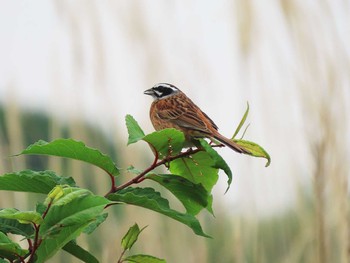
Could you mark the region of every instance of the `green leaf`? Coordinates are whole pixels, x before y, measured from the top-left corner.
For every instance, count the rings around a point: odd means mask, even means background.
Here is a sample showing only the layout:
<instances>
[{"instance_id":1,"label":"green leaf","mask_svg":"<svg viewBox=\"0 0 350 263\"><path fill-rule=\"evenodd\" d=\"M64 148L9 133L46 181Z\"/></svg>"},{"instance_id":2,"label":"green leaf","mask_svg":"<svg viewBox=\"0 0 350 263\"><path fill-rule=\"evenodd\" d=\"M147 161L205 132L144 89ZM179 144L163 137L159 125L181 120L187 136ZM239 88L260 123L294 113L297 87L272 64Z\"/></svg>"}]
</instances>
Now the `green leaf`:
<instances>
[{"instance_id":1,"label":"green leaf","mask_svg":"<svg viewBox=\"0 0 350 263\"><path fill-rule=\"evenodd\" d=\"M249 111L249 104L247 101L247 108L245 112L245 113L242 118L231 139L234 139L239 132L242 127L244 124L248 115Z\"/></svg>"},{"instance_id":2,"label":"green leaf","mask_svg":"<svg viewBox=\"0 0 350 263\"><path fill-rule=\"evenodd\" d=\"M47 237L53 235L55 235L63 229L69 226L75 225L84 226L84 227L88 225L93 221L97 220L98 216L102 213L105 207L109 202L106 198L100 196L96 196L91 193L83 192L78 189L68 189L72 191L70 192L62 197L52 204L41 225L39 233L41 237Z\"/></svg>"},{"instance_id":3,"label":"green leaf","mask_svg":"<svg viewBox=\"0 0 350 263\"><path fill-rule=\"evenodd\" d=\"M0 257L6 258L12 261L13 260L18 258L18 254L20 256L25 256L28 252L28 250L22 249L18 244L14 242L10 239L3 233L0 230Z\"/></svg>"},{"instance_id":4,"label":"green leaf","mask_svg":"<svg viewBox=\"0 0 350 263\"><path fill-rule=\"evenodd\" d=\"M42 202L37 202L36 205L36 209L34 210L42 215L44 212L45 214L45 212L47 208L47 204L45 204Z\"/></svg>"},{"instance_id":5,"label":"green leaf","mask_svg":"<svg viewBox=\"0 0 350 263\"><path fill-rule=\"evenodd\" d=\"M165 263L167 262L163 259L160 259L153 256L147 255L140 254L136 255L133 255L128 257L124 259L124 261L134 263Z\"/></svg>"},{"instance_id":6,"label":"green leaf","mask_svg":"<svg viewBox=\"0 0 350 263\"><path fill-rule=\"evenodd\" d=\"M170 162L170 167L169 169L173 175L174 174L179 175L196 184L201 184L206 189L209 194L214 186L217 182L218 178L218 169L213 167L216 165L214 161L207 152L201 151L189 157L180 158Z\"/></svg>"},{"instance_id":7,"label":"green leaf","mask_svg":"<svg viewBox=\"0 0 350 263\"><path fill-rule=\"evenodd\" d=\"M102 214L97 216L95 220L88 225L84 230L85 235L86 234L90 234L95 231L96 228L105 221L108 216L108 213L104 213Z\"/></svg>"},{"instance_id":8,"label":"green leaf","mask_svg":"<svg viewBox=\"0 0 350 263\"><path fill-rule=\"evenodd\" d=\"M128 132L129 136L127 145L134 143L142 139L145 135L143 131L135 119L130 115L126 115L125 119Z\"/></svg>"},{"instance_id":9,"label":"green leaf","mask_svg":"<svg viewBox=\"0 0 350 263\"><path fill-rule=\"evenodd\" d=\"M36 262L43 262L54 255L60 249L80 234L93 222L99 219L99 217L103 212L105 207L109 202L106 198L94 195L90 192L84 189L66 187L63 190L64 194L51 204L51 206L39 230L39 235L43 240L36 253L38 257Z\"/></svg>"},{"instance_id":10,"label":"green leaf","mask_svg":"<svg viewBox=\"0 0 350 263\"><path fill-rule=\"evenodd\" d=\"M40 214L36 212L32 211L20 211L14 208L6 208L8 209L4 209L0 210L0 218L7 219L14 219L23 224L27 224L34 223L39 225L42 221L43 220Z\"/></svg>"},{"instance_id":11,"label":"green leaf","mask_svg":"<svg viewBox=\"0 0 350 263\"><path fill-rule=\"evenodd\" d=\"M52 189L52 190L48 195L44 203L46 206L50 203L52 203L57 206L61 206L66 204L72 201L77 198L81 198L85 196L93 194L89 191L89 190L77 187L72 187L59 185Z\"/></svg>"},{"instance_id":12,"label":"green leaf","mask_svg":"<svg viewBox=\"0 0 350 263\"><path fill-rule=\"evenodd\" d=\"M186 209L186 212L192 215L198 214L203 208L207 207L208 203L208 197L209 195L205 188L200 184L196 184L190 181L183 177L171 174L147 174L146 178L150 179L162 185L163 186L176 196Z\"/></svg>"},{"instance_id":13,"label":"green leaf","mask_svg":"<svg viewBox=\"0 0 350 263\"><path fill-rule=\"evenodd\" d=\"M210 237L204 233L198 220L193 216L189 214L184 214L170 208L168 200L161 197L160 193L155 191L153 188L136 188L128 187L117 192L109 195L107 197L109 200L138 206L143 207L147 209L152 210L167 216L176 220L188 226L198 235L206 237Z\"/></svg>"},{"instance_id":14,"label":"green leaf","mask_svg":"<svg viewBox=\"0 0 350 263\"><path fill-rule=\"evenodd\" d=\"M232 182L232 173L230 168L224 159L208 144L208 142L203 139L199 139L201 145L205 150L211 157L214 161L214 166L212 167L218 168L224 171L228 178L227 184L228 184L226 191L227 192Z\"/></svg>"},{"instance_id":15,"label":"green leaf","mask_svg":"<svg viewBox=\"0 0 350 263\"><path fill-rule=\"evenodd\" d=\"M40 171L40 172L29 170L24 170L19 172L9 173L0 176L0 190L17 191L28 192L48 194L56 185L60 184L74 186L75 184L74 179L70 177L61 177L57 175L51 171Z\"/></svg>"},{"instance_id":16,"label":"green leaf","mask_svg":"<svg viewBox=\"0 0 350 263\"><path fill-rule=\"evenodd\" d=\"M99 150L91 148L87 146L82 142L71 139L57 139L51 142L48 142L41 140L31 145L26 149L19 154L26 154L47 155L64 157L78 160L86 162L94 165L104 170L108 173L114 176L119 175L119 170L113 161L108 155L102 154Z\"/></svg>"},{"instance_id":17,"label":"green leaf","mask_svg":"<svg viewBox=\"0 0 350 263\"><path fill-rule=\"evenodd\" d=\"M265 167L267 167L270 165L271 161L271 159L268 153L259 145L253 142L244 140L234 140L236 143L242 147L250 152L252 156L257 157L266 158L267 160Z\"/></svg>"},{"instance_id":18,"label":"green leaf","mask_svg":"<svg viewBox=\"0 0 350 263\"><path fill-rule=\"evenodd\" d=\"M122 239L121 244L123 249L126 250L130 250L134 244L137 240L139 235L145 228L145 227L140 230L139 226L135 223L132 227L130 227L128 231Z\"/></svg>"},{"instance_id":19,"label":"green leaf","mask_svg":"<svg viewBox=\"0 0 350 263\"><path fill-rule=\"evenodd\" d=\"M128 141L128 145L140 141L138 140L143 140L150 144L152 148L152 150L156 150L159 154L159 158L163 158L169 156L174 155L180 152L184 145L185 139L184 134L180 131L176 129L165 129L160 131L156 131L147 135L145 135L143 131L134 118L130 115L126 115L126 118L125 118L129 136Z\"/></svg>"},{"instance_id":20,"label":"green leaf","mask_svg":"<svg viewBox=\"0 0 350 263\"><path fill-rule=\"evenodd\" d=\"M205 188L208 193L208 204L206 208L209 212L213 214L213 211L211 206L212 202L210 201L212 198L211 192L213 187L217 182L218 178L218 170L215 166L215 162L206 151L201 151L189 157L180 158L170 162L170 167L169 169L173 175L174 174L181 176L192 182L196 184L201 184Z\"/></svg>"},{"instance_id":21,"label":"green leaf","mask_svg":"<svg viewBox=\"0 0 350 263\"><path fill-rule=\"evenodd\" d=\"M8 219L0 218L0 231L6 234L9 233L15 234L16 235L20 235L25 237L28 238L34 233L34 229L32 225L28 224L23 224L19 222L15 219Z\"/></svg>"},{"instance_id":22,"label":"green leaf","mask_svg":"<svg viewBox=\"0 0 350 263\"><path fill-rule=\"evenodd\" d=\"M142 173L142 171L140 170L135 168L135 167L131 165L132 166L127 167L127 169L126 170L131 173L138 175Z\"/></svg>"},{"instance_id":23,"label":"green leaf","mask_svg":"<svg viewBox=\"0 0 350 263\"><path fill-rule=\"evenodd\" d=\"M61 229L55 236L55 238L49 238L43 239L43 240L35 253L37 257L35 263L40 263L47 262L47 260L53 256L64 246L69 242L73 240L79 236L87 225L90 223L86 222L85 224L79 224L63 227Z\"/></svg>"},{"instance_id":24,"label":"green leaf","mask_svg":"<svg viewBox=\"0 0 350 263\"><path fill-rule=\"evenodd\" d=\"M63 250L67 252L84 262L91 263L99 263L98 259L88 251L83 248L80 246L74 241L69 241L63 248Z\"/></svg>"},{"instance_id":25,"label":"green leaf","mask_svg":"<svg viewBox=\"0 0 350 263\"><path fill-rule=\"evenodd\" d=\"M154 147L155 150L160 154L160 158L162 158L178 154L182 149L184 145L185 139L184 134L180 131L176 129L170 128L154 132L147 135L142 139L147 142Z\"/></svg>"}]
</instances>

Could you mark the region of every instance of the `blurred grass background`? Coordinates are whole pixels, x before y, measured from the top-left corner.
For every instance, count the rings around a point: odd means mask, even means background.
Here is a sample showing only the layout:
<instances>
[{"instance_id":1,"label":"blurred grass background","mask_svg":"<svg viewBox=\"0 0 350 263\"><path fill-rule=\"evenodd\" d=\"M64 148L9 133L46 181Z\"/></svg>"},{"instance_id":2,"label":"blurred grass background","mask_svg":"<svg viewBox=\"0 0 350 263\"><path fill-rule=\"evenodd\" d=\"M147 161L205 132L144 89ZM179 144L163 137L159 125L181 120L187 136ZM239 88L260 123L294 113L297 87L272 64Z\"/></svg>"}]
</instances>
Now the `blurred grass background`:
<instances>
[{"instance_id":1,"label":"blurred grass background","mask_svg":"<svg viewBox=\"0 0 350 263\"><path fill-rule=\"evenodd\" d=\"M149 100L141 92L156 83L166 81L179 86L215 120L225 135L231 133L243 113L246 100L251 104L250 120L251 125L246 138L260 143L272 156L272 166L266 169L260 160L234 155L229 151L222 152L235 174L233 185L227 195L223 195L225 179L221 181L214 194L215 219L204 213L199 216L205 230L214 239L205 239L195 236L192 231L172 220L140 208L126 207L111 209L107 222L91 236L80 238L79 242L94 252L104 262L115 262L120 252L119 243L122 236L135 221L141 226L148 225L134 251L164 257L169 262L306 262L350 262L349 201L349 123L350 81L350 1L247 0L223 1L75 1L58 0L54 1L0 1L0 8L0 163L0 174L27 168L53 170L62 175L72 175L78 184L100 194L106 193L108 178L99 170L78 162L72 162L56 158L10 157L39 139L50 140L60 137L72 137L113 156L119 166L124 168L131 164L144 168L153 156L143 144L126 148L127 137L123 119L126 113L132 114L148 132L152 130L148 117ZM19 209L33 209L33 201L43 197L18 193L0 192L0 207L15 207ZM52 262L77 262L63 252L55 257ZM123 173L124 180L130 175Z\"/></svg>"}]
</instances>

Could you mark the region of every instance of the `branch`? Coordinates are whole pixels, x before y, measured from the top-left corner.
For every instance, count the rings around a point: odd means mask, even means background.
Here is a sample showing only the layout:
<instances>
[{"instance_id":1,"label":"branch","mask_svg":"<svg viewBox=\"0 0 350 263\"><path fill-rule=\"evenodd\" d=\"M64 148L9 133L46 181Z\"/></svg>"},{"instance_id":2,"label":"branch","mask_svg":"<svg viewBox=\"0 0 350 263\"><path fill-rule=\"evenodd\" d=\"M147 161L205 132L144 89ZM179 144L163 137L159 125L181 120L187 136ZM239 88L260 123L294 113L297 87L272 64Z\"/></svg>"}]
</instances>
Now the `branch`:
<instances>
[{"instance_id":1,"label":"branch","mask_svg":"<svg viewBox=\"0 0 350 263\"><path fill-rule=\"evenodd\" d=\"M131 185L139 183L145 179L146 174L158 167L165 164L177 159L186 157L194 154L204 150L199 148L195 149L190 148L190 149L184 152L182 152L174 156L169 156L159 161L156 160L158 160L158 156L157 154L154 162L153 162L151 166L150 166L137 176L132 179L129 181L119 186L112 187L110 191L104 196L106 196L109 194L114 193ZM217 147L222 147L219 145L217 145Z\"/></svg>"},{"instance_id":2,"label":"branch","mask_svg":"<svg viewBox=\"0 0 350 263\"><path fill-rule=\"evenodd\" d=\"M124 262L123 257L126 251L126 249L124 249L121 254L119 258L117 263L120 263Z\"/></svg>"},{"instance_id":3,"label":"branch","mask_svg":"<svg viewBox=\"0 0 350 263\"><path fill-rule=\"evenodd\" d=\"M137 176L123 184L115 187L114 180L112 180L112 184L113 183L111 188L107 194L105 194L105 197L109 195L125 188L133 184L136 184L142 182L145 178L145 177L149 172L162 165L165 165L170 162L177 159L186 157L194 154L201 151L205 150L201 148L197 148L195 149L189 148L188 150L184 152L180 152L179 154L172 156L168 156L163 159L159 161L158 162L159 155L157 151L153 151L155 152L155 158L152 164ZM222 144L218 144L216 145L212 145L213 149L215 147L222 147L226 146ZM109 176L113 177L112 175Z\"/></svg>"}]
</instances>

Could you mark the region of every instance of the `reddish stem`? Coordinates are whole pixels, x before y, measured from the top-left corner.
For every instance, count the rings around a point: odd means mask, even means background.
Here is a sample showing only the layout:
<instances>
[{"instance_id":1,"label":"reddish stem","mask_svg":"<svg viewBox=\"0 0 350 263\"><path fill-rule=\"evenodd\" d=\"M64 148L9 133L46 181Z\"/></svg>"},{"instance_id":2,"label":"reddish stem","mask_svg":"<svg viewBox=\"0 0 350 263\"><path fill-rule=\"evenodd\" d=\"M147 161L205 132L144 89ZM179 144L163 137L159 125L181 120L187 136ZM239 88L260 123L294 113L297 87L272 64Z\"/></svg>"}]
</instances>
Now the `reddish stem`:
<instances>
[{"instance_id":1,"label":"reddish stem","mask_svg":"<svg viewBox=\"0 0 350 263\"><path fill-rule=\"evenodd\" d=\"M202 149L197 149L193 150L191 147L190 149L184 152L182 152L174 156L169 156L159 161L158 160L158 153L156 154L155 159L151 166L150 166L137 176L132 179L129 181L119 186L115 186L114 191L107 192L106 196L111 193L113 193L125 188L133 184L136 184L141 182L145 179L146 174L155 169L155 168L165 164L179 158L183 158L196 153L200 151L202 151Z\"/></svg>"},{"instance_id":2,"label":"reddish stem","mask_svg":"<svg viewBox=\"0 0 350 263\"><path fill-rule=\"evenodd\" d=\"M33 223L34 229L35 227L35 234L33 243L32 241L28 239L29 248L30 252L30 256L28 262L32 262L33 259L36 251L37 249L40 245L42 241L43 240L39 238L39 235L40 225ZM52 204L52 200L48 205L42 216L43 220L45 218Z\"/></svg>"},{"instance_id":3,"label":"reddish stem","mask_svg":"<svg viewBox=\"0 0 350 263\"><path fill-rule=\"evenodd\" d=\"M33 224L33 225L35 229L35 233L34 240L31 251L30 256L28 262L32 262L33 259L36 251L41 242L41 240L39 238L39 234L40 226L39 226L35 224Z\"/></svg>"},{"instance_id":4,"label":"reddish stem","mask_svg":"<svg viewBox=\"0 0 350 263\"><path fill-rule=\"evenodd\" d=\"M112 186L110 190L105 196L105 197L109 194L114 193L131 185L139 183L146 179L146 174L158 167L162 165L164 165L176 159L183 158L204 150L202 148L198 148L194 149L190 148L186 151L185 152L181 152L178 154L174 156L169 156L161 160L159 160L159 153L155 150L152 145L151 146L154 150L155 156L155 158L152 164L141 173L129 181L121 185L117 186L115 186L115 182L114 178L111 174L107 173L111 176ZM222 144L218 144L220 145L212 145L212 147L221 147L225 146Z\"/></svg>"},{"instance_id":5,"label":"reddish stem","mask_svg":"<svg viewBox=\"0 0 350 263\"><path fill-rule=\"evenodd\" d=\"M111 188L109 192L104 196L106 196L110 193L112 193L116 191L115 178L112 174L106 171L110 178L111 182Z\"/></svg>"},{"instance_id":6,"label":"reddish stem","mask_svg":"<svg viewBox=\"0 0 350 263\"><path fill-rule=\"evenodd\" d=\"M31 239L27 239L28 244L28 248L30 252L33 248L32 240Z\"/></svg>"}]
</instances>

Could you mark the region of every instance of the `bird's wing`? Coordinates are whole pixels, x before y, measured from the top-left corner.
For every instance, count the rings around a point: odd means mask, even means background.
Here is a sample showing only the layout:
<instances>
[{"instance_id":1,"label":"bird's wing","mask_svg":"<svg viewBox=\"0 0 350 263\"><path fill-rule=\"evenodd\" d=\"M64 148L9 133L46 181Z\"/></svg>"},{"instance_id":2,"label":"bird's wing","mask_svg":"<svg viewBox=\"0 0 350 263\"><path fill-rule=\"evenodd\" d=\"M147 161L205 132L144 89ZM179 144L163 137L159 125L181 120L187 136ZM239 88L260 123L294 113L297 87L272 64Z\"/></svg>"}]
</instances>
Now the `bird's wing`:
<instances>
[{"instance_id":1,"label":"bird's wing","mask_svg":"<svg viewBox=\"0 0 350 263\"><path fill-rule=\"evenodd\" d=\"M181 110L177 108L170 108L159 110L158 113L158 117L164 120L169 121L180 127L188 129L192 129L198 131L206 133L210 133L207 124L201 118L202 113L207 120L211 123L209 124L214 124L213 127L217 129L217 127L208 116L199 109L197 109L190 107L182 107Z\"/></svg>"}]
</instances>

